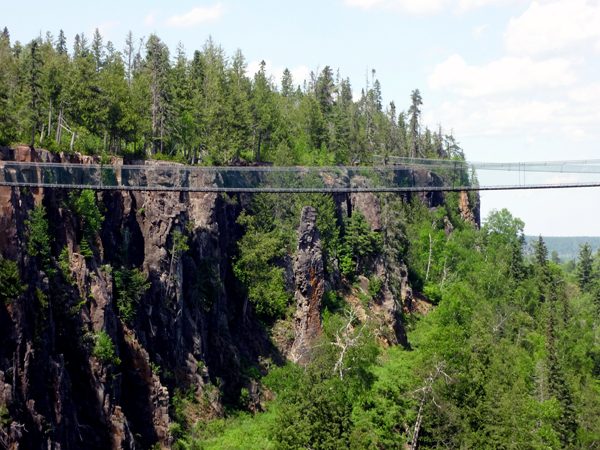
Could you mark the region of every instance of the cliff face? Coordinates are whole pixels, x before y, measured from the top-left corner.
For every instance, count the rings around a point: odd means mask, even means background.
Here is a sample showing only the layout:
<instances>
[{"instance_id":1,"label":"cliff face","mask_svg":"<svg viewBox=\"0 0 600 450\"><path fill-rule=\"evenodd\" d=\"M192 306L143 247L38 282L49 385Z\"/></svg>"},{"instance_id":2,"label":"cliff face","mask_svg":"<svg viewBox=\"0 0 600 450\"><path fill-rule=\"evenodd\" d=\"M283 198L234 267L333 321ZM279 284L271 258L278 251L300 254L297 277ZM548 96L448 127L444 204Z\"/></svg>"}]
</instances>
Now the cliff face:
<instances>
[{"instance_id":1,"label":"cliff face","mask_svg":"<svg viewBox=\"0 0 600 450\"><path fill-rule=\"evenodd\" d=\"M240 391L242 365L263 358L281 359L264 330L252 317L244 319L242 297L232 291L230 253L240 232L236 222L241 207L216 194L119 192L97 194L105 219L91 258L82 257L80 245L82 231L80 221L66 207L68 192L0 187L0 250L4 258L19 262L19 272L27 290L11 303L0 307L0 404L6 405L6 415L12 423L2 429L2 439L16 448L134 448L135 444L148 448L158 442L165 447L170 447L169 391L159 380L158 371L167 385L191 389L196 397L205 401L214 416L222 413L222 402L218 390L209 387L220 383L223 392ZM26 252L26 221L36 202L41 202L48 214L54 256L68 248L73 285L62 281L62 277L49 278ZM135 320L127 325L119 319L112 268L125 259L130 266L141 268L151 284L142 297ZM43 151L32 153L25 147L14 151L2 150L4 159L91 163L93 159L85 156L59 158ZM120 364L105 363L93 353L100 332L105 332L112 340ZM189 251L173 255L173 231L187 232Z\"/></svg>"},{"instance_id":2,"label":"cliff face","mask_svg":"<svg viewBox=\"0 0 600 450\"><path fill-rule=\"evenodd\" d=\"M242 231L235 222L248 198L242 195L237 202L215 193L108 192L96 194L104 219L90 258L81 248L83 223L67 207L69 200L67 191L0 187L0 252L4 258L17 262L25 291L11 302L0 306L0 402L3 421L0 430L0 444L7 448L104 449L148 448L157 443L166 448L171 447L169 404L176 387L194 395L205 407L204 415L220 416L223 412L221 395L234 396L245 386L251 395L252 409L261 408L258 386L242 375L251 365L263 372L261 361L280 363L286 358L302 360L309 341L320 334L321 298L327 284L339 284L339 274L325 274L314 208L303 209L293 270L287 270L296 290L295 344L289 354L276 348L252 312L232 273L231 257ZM27 221L36 203L44 205L50 226L52 255L68 249L68 276L49 277L27 252ZM401 280L401 298L394 297L387 283L389 270L381 256L372 261L373 272L383 280L383 288L373 307L381 311L390 330L390 344L407 343L400 316L401 308L413 299L405 268L397 268L396 278ZM125 323L119 316L114 269L123 265L138 268L148 277L149 287L141 297L134 320ZM336 204L341 215L360 209L375 232L382 229L381 204L374 194L335 195ZM25 147L0 150L0 160L65 162L87 164L98 161L86 156L59 156ZM107 360L94 351L105 333L114 345L114 355ZM176 231L187 237L188 252L175 250ZM440 203L439 198L423 196L422 201L432 207ZM61 270L54 261L53 270Z\"/></svg>"}]
</instances>

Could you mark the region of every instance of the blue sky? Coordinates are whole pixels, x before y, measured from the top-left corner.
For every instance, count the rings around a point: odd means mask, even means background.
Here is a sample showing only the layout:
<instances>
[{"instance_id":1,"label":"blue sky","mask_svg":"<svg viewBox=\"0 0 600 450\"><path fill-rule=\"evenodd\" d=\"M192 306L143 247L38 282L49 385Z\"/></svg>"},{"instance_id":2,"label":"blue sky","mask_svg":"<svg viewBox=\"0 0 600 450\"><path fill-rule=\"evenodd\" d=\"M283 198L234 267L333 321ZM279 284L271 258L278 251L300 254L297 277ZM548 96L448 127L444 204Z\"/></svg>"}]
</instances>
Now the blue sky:
<instances>
[{"instance_id":1,"label":"blue sky","mask_svg":"<svg viewBox=\"0 0 600 450\"><path fill-rule=\"evenodd\" d=\"M108 1L10 2L2 0L0 26L7 25L13 40L29 41L36 33L50 31L56 36L62 27L71 46L75 33L85 32L90 38L96 26L119 50L129 29L137 39L156 32L173 50L180 40L189 54L201 47L209 35L230 54L241 47L252 71L264 59L270 72L276 77L288 66L299 82L311 71L329 65L351 80L356 95L365 84L366 73L374 68L381 83L385 102L393 100L400 109L407 109L411 90L420 89L424 100L422 124L436 127L440 122L446 131L452 130L471 161L514 161L600 158L600 56L600 3L596 0L413 0L255 1L213 0L167 2L154 0L143 2ZM559 191L484 193L482 197L482 214L505 207L525 221L527 234L564 235L600 235L600 188ZM497 175L481 174L481 183L497 181ZM540 176L541 181L551 178L560 181L551 174ZM571 176L564 176L564 181L579 181Z\"/></svg>"}]
</instances>

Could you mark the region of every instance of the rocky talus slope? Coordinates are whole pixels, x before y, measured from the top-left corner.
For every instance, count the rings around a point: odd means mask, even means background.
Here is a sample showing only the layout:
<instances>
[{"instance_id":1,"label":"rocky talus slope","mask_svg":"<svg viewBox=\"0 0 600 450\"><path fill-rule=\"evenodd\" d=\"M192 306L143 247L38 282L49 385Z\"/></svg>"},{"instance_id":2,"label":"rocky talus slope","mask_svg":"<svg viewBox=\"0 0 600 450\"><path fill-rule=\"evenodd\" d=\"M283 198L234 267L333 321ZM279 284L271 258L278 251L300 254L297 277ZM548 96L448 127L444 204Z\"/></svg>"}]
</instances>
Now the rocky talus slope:
<instances>
[{"instance_id":1,"label":"rocky talus slope","mask_svg":"<svg viewBox=\"0 0 600 450\"><path fill-rule=\"evenodd\" d=\"M86 258L82 251L82 222L68 207L68 191L0 187L0 250L2 257L17 262L21 280L28 287L16 299L0 306L0 404L2 408L1 447L13 449L146 449L158 443L164 448L171 447L169 405L176 387L198 398L207 417L223 415L223 402L244 387L250 392L254 410L260 409L262 400L257 384L244 375L251 366L264 373L268 363L280 364L287 358L302 362L309 342L319 336L321 324L321 300L325 289L339 287L340 273L326 274L314 209L306 207L302 212L296 255L287 259L287 273L293 274L297 308L294 339L282 346L276 347L237 287L230 260L242 231L235 221L251 197L242 194L234 200L214 193L136 192L98 192L96 200L105 219L92 249L93 256ZM401 298L395 298L388 285L389 270L381 256L372 261L374 273L384 281L381 294L373 306L389 330L387 336L391 344L406 344L406 336L400 317L402 307L410 306L412 295L405 266L394 269L401 282ZM71 282L63 276L50 277L27 252L28 221L36 203L45 207L50 226L53 269L59 273L58 255L67 247ZM119 315L114 282L117 263L141 270L151 283L140 299L136 318L126 323ZM374 231L382 230L381 204L373 193L334 196L340 216L359 208ZM0 148L0 160L65 162L87 164L98 161L95 157L58 155L21 147L14 149ZM94 347L104 332L115 343L112 362L95 355ZM174 230L188 236L189 251L179 253L173 249ZM421 201L433 207L443 203L443 197L422 195ZM474 220L466 209L465 220Z\"/></svg>"}]
</instances>

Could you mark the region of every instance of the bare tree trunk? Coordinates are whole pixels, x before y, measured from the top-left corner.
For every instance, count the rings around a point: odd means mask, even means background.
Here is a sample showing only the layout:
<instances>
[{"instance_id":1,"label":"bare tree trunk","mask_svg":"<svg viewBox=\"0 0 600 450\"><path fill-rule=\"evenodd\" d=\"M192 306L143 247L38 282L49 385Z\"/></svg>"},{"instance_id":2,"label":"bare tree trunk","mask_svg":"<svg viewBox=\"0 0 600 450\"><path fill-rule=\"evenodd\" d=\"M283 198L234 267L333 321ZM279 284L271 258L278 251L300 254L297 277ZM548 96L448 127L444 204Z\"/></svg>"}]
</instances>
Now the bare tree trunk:
<instances>
[{"instance_id":1,"label":"bare tree trunk","mask_svg":"<svg viewBox=\"0 0 600 450\"><path fill-rule=\"evenodd\" d=\"M52 101L50 97L49 104L48 125L47 132L47 133L49 139L51 135L52 123Z\"/></svg>"},{"instance_id":2,"label":"bare tree trunk","mask_svg":"<svg viewBox=\"0 0 600 450\"><path fill-rule=\"evenodd\" d=\"M426 397L426 395L423 395L418 413L417 420L415 424L410 450L416 450L417 448L418 437L420 429L422 418L422 412L424 405Z\"/></svg>"},{"instance_id":3,"label":"bare tree trunk","mask_svg":"<svg viewBox=\"0 0 600 450\"><path fill-rule=\"evenodd\" d=\"M62 117L63 113L63 109L62 102L59 111L59 115L57 129L57 133L56 142L60 147L62 134L62 129L61 127L63 118Z\"/></svg>"},{"instance_id":4,"label":"bare tree trunk","mask_svg":"<svg viewBox=\"0 0 600 450\"><path fill-rule=\"evenodd\" d=\"M42 145L44 137L45 125L46 124L42 124L42 127L40 135L40 145Z\"/></svg>"},{"instance_id":5,"label":"bare tree trunk","mask_svg":"<svg viewBox=\"0 0 600 450\"><path fill-rule=\"evenodd\" d=\"M262 133L260 131L259 134L258 145L256 157L256 162L260 162L260 154L262 137Z\"/></svg>"},{"instance_id":6,"label":"bare tree trunk","mask_svg":"<svg viewBox=\"0 0 600 450\"><path fill-rule=\"evenodd\" d=\"M74 150L74 146L75 134L76 133L72 132L72 136L70 144L70 151L73 152Z\"/></svg>"},{"instance_id":7,"label":"bare tree trunk","mask_svg":"<svg viewBox=\"0 0 600 450\"><path fill-rule=\"evenodd\" d=\"M164 135L163 130L164 132L164 119L165 118L161 117L160 137L160 153L163 154L164 154L164 138L163 140Z\"/></svg>"},{"instance_id":8,"label":"bare tree trunk","mask_svg":"<svg viewBox=\"0 0 600 450\"><path fill-rule=\"evenodd\" d=\"M428 279L430 268L432 253L433 244L435 243L435 240L432 240L431 233L429 233L430 246L429 253L429 258L427 268L426 277L425 281L429 280Z\"/></svg>"}]
</instances>

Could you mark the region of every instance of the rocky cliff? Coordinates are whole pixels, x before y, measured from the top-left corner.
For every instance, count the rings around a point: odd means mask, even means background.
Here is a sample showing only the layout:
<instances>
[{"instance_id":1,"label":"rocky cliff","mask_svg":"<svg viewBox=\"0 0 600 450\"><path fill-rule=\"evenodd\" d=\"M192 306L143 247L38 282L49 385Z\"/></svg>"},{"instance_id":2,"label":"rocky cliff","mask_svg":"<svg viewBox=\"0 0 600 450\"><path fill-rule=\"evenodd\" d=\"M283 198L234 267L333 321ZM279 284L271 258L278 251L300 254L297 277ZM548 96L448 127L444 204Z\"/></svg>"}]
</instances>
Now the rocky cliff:
<instances>
[{"instance_id":1,"label":"rocky cliff","mask_svg":"<svg viewBox=\"0 0 600 450\"><path fill-rule=\"evenodd\" d=\"M0 188L0 252L3 258L16 262L25 289L18 297L0 306L0 403L2 410L0 442L5 448L100 449L145 449L157 444L168 449L172 443L169 409L174 397L184 392L200 401L205 418L223 415L223 404L245 387L251 395L251 410L260 409L261 400L258 386L248 374L254 370L264 373L270 363L280 364L287 358L302 362L310 341L319 336L321 324L321 299L326 288L340 283L339 273L326 274L314 209L306 208L302 211L296 252L287 271L294 282L296 309L293 346L277 348L254 314L233 275L231 259L241 232L236 220L249 197L241 196L235 200L214 193L104 192L95 193L104 221L89 250L82 248L83 222L68 206L72 200L67 190ZM373 272L384 281L381 293L371 306L383 314L390 344L407 343L400 316L403 307L413 300L405 267L394 268L402 293L393 293L388 284L390 270L380 256L372 261ZM117 267L137 269L148 279L147 289L143 290L133 319L125 321L119 311L115 280ZM52 258L46 266L28 253L28 221L36 204L44 205L48 221ZM374 194L335 195L339 215L347 215L360 209L374 232L382 229L381 203ZM0 159L22 161L48 161L87 164L98 161L96 157L57 155L22 147L15 149L0 149ZM422 195L421 201L431 207L441 204L443 197ZM107 355L97 350L109 338L114 353ZM64 251L68 257L59 265L59 255ZM464 220L474 220L466 207ZM185 242L178 241L178 236L186 236Z\"/></svg>"}]
</instances>

